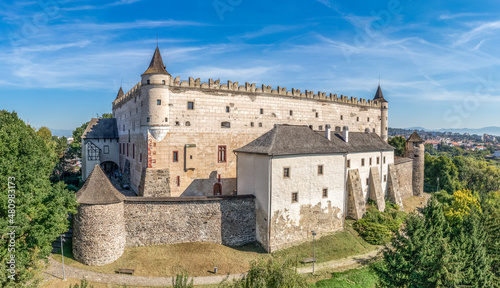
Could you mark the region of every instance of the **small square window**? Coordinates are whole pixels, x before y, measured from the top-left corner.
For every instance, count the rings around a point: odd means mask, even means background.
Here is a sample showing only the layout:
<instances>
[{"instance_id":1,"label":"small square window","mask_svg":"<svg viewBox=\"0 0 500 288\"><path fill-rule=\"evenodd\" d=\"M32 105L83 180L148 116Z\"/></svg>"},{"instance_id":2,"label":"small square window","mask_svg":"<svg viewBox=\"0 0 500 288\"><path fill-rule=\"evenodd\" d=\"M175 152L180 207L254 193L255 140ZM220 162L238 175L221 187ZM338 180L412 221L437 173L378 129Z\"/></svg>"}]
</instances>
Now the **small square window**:
<instances>
[{"instance_id":1,"label":"small square window","mask_svg":"<svg viewBox=\"0 0 500 288\"><path fill-rule=\"evenodd\" d=\"M285 167L284 169L283 167L283 177L286 178L290 178L290 169L289 167Z\"/></svg>"},{"instance_id":2,"label":"small square window","mask_svg":"<svg viewBox=\"0 0 500 288\"><path fill-rule=\"evenodd\" d=\"M258 125L259 127L263 127L262 124L263 123L259 123Z\"/></svg>"},{"instance_id":3,"label":"small square window","mask_svg":"<svg viewBox=\"0 0 500 288\"><path fill-rule=\"evenodd\" d=\"M173 151L172 163L173 162L178 162L179 160L179 152L177 151Z\"/></svg>"},{"instance_id":4,"label":"small square window","mask_svg":"<svg viewBox=\"0 0 500 288\"><path fill-rule=\"evenodd\" d=\"M372 158L369 158L369 164L371 167L372 163Z\"/></svg>"},{"instance_id":5,"label":"small square window","mask_svg":"<svg viewBox=\"0 0 500 288\"><path fill-rule=\"evenodd\" d=\"M254 127L254 122L251 122L250 125L252 127Z\"/></svg>"},{"instance_id":6,"label":"small square window","mask_svg":"<svg viewBox=\"0 0 500 288\"><path fill-rule=\"evenodd\" d=\"M190 126L190 121L186 121L185 124L185 126Z\"/></svg>"},{"instance_id":7,"label":"small square window","mask_svg":"<svg viewBox=\"0 0 500 288\"><path fill-rule=\"evenodd\" d=\"M340 118L340 120L343 120L343 115L341 115Z\"/></svg>"},{"instance_id":8,"label":"small square window","mask_svg":"<svg viewBox=\"0 0 500 288\"><path fill-rule=\"evenodd\" d=\"M359 117L356 117L356 121L360 122L359 121Z\"/></svg>"},{"instance_id":9,"label":"small square window","mask_svg":"<svg viewBox=\"0 0 500 288\"><path fill-rule=\"evenodd\" d=\"M149 124L150 121L150 117L147 117L147 121Z\"/></svg>"},{"instance_id":10,"label":"small square window","mask_svg":"<svg viewBox=\"0 0 500 288\"><path fill-rule=\"evenodd\" d=\"M230 111L230 107L228 106L226 106L226 113L229 113Z\"/></svg>"},{"instance_id":11,"label":"small square window","mask_svg":"<svg viewBox=\"0 0 500 288\"><path fill-rule=\"evenodd\" d=\"M384 155L383 159L383 163L386 164L386 157Z\"/></svg>"},{"instance_id":12,"label":"small square window","mask_svg":"<svg viewBox=\"0 0 500 288\"><path fill-rule=\"evenodd\" d=\"M363 157L361 160L361 166L364 167L365 165L365 160Z\"/></svg>"},{"instance_id":13,"label":"small square window","mask_svg":"<svg viewBox=\"0 0 500 288\"><path fill-rule=\"evenodd\" d=\"M319 130L323 130L323 126L320 125L318 128Z\"/></svg>"},{"instance_id":14,"label":"small square window","mask_svg":"<svg viewBox=\"0 0 500 288\"><path fill-rule=\"evenodd\" d=\"M231 127L230 122L221 122L221 128L230 128Z\"/></svg>"},{"instance_id":15,"label":"small square window","mask_svg":"<svg viewBox=\"0 0 500 288\"><path fill-rule=\"evenodd\" d=\"M322 196L323 198L327 198L328 196L328 189L327 188L323 188L322 191Z\"/></svg>"},{"instance_id":16,"label":"small square window","mask_svg":"<svg viewBox=\"0 0 500 288\"><path fill-rule=\"evenodd\" d=\"M380 157L377 157L376 160L376 164L380 164Z\"/></svg>"},{"instance_id":17,"label":"small square window","mask_svg":"<svg viewBox=\"0 0 500 288\"><path fill-rule=\"evenodd\" d=\"M109 154L109 145L104 145L104 148L103 153L105 154Z\"/></svg>"},{"instance_id":18,"label":"small square window","mask_svg":"<svg viewBox=\"0 0 500 288\"><path fill-rule=\"evenodd\" d=\"M165 85L166 84L165 80L162 80L162 84Z\"/></svg>"},{"instance_id":19,"label":"small square window","mask_svg":"<svg viewBox=\"0 0 500 288\"><path fill-rule=\"evenodd\" d=\"M147 84L149 85L150 84L150 80L147 80Z\"/></svg>"},{"instance_id":20,"label":"small square window","mask_svg":"<svg viewBox=\"0 0 500 288\"><path fill-rule=\"evenodd\" d=\"M164 122L168 122L168 118L166 118L165 117Z\"/></svg>"},{"instance_id":21,"label":"small square window","mask_svg":"<svg viewBox=\"0 0 500 288\"><path fill-rule=\"evenodd\" d=\"M179 121L175 121L175 126L180 126L180 122Z\"/></svg>"},{"instance_id":22,"label":"small square window","mask_svg":"<svg viewBox=\"0 0 500 288\"><path fill-rule=\"evenodd\" d=\"M161 105L161 100L159 98L157 101L157 105Z\"/></svg>"},{"instance_id":23,"label":"small square window","mask_svg":"<svg viewBox=\"0 0 500 288\"><path fill-rule=\"evenodd\" d=\"M316 119L317 118L319 117L319 113L317 111L315 114Z\"/></svg>"},{"instance_id":24,"label":"small square window","mask_svg":"<svg viewBox=\"0 0 500 288\"><path fill-rule=\"evenodd\" d=\"M194 102L192 101L188 101L187 104L187 109L190 110L194 110Z\"/></svg>"},{"instance_id":25,"label":"small square window","mask_svg":"<svg viewBox=\"0 0 500 288\"><path fill-rule=\"evenodd\" d=\"M290 202L294 203L298 202L298 192L292 192L292 201Z\"/></svg>"},{"instance_id":26,"label":"small square window","mask_svg":"<svg viewBox=\"0 0 500 288\"><path fill-rule=\"evenodd\" d=\"M261 108L260 110L260 114L264 114L264 110Z\"/></svg>"},{"instance_id":27,"label":"small square window","mask_svg":"<svg viewBox=\"0 0 500 288\"><path fill-rule=\"evenodd\" d=\"M367 118L367 122L370 122L370 118L368 116Z\"/></svg>"},{"instance_id":28,"label":"small square window","mask_svg":"<svg viewBox=\"0 0 500 288\"><path fill-rule=\"evenodd\" d=\"M291 109L289 112L290 117L291 116L293 116L293 111Z\"/></svg>"},{"instance_id":29,"label":"small square window","mask_svg":"<svg viewBox=\"0 0 500 288\"><path fill-rule=\"evenodd\" d=\"M350 161L351 160L347 160L347 168L351 168Z\"/></svg>"},{"instance_id":30,"label":"small square window","mask_svg":"<svg viewBox=\"0 0 500 288\"><path fill-rule=\"evenodd\" d=\"M317 171L318 175L323 175L323 165L318 165Z\"/></svg>"}]
</instances>

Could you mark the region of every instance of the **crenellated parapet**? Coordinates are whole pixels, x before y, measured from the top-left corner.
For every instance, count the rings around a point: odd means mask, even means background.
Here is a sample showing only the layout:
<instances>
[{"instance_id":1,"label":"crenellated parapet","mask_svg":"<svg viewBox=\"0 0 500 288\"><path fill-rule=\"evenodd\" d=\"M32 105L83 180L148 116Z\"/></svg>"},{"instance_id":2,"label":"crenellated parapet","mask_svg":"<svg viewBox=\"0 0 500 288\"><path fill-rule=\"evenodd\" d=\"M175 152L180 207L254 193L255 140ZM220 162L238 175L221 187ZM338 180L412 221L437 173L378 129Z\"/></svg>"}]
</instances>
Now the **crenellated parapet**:
<instances>
[{"instance_id":1,"label":"crenellated parapet","mask_svg":"<svg viewBox=\"0 0 500 288\"><path fill-rule=\"evenodd\" d=\"M138 96L141 85L163 85L173 87L179 87L189 89L217 90L223 92L244 93L263 94L292 97L322 101L342 103L366 107L381 108L381 101L368 100L355 97L351 97L318 91L317 92L306 90L303 92L299 89L292 88L290 91L285 87L278 86L274 88L270 85L262 85L258 88L255 83L251 83L245 82L245 85L240 85L237 81L235 82L228 80L227 83L221 83L220 79L216 80L211 78L206 82L201 82L200 78L195 79L191 77L186 80L181 81L180 76L174 77L176 78L170 77L169 83L161 83L149 82L149 84L139 83L122 97L113 101L113 108L117 108L132 98Z\"/></svg>"}]
</instances>

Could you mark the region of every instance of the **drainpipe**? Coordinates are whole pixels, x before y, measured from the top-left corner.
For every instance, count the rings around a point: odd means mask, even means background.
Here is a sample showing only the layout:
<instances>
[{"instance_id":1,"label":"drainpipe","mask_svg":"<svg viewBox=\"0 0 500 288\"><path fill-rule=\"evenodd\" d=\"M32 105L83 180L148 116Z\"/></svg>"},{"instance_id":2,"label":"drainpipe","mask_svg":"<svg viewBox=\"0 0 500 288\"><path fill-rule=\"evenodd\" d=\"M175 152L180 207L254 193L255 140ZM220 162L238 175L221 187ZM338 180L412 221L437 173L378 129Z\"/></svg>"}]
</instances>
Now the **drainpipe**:
<instances>
[{"instance_id":1,"label":"drainpipe","mask_svg":"<svg viewBox=\"0 0 500 288\"><path fill-rule=\"evenodd\" d=\"M269 163L269 178L268 185L269 189L268 194L268 250L267 248L268 253L271 253L271 244L270 246L271 238L271 215L272 209L271 211L271 206L272 200L271 202L272 196L272 162L274 155L271 155Z\"/></svg>"}]
</instances>

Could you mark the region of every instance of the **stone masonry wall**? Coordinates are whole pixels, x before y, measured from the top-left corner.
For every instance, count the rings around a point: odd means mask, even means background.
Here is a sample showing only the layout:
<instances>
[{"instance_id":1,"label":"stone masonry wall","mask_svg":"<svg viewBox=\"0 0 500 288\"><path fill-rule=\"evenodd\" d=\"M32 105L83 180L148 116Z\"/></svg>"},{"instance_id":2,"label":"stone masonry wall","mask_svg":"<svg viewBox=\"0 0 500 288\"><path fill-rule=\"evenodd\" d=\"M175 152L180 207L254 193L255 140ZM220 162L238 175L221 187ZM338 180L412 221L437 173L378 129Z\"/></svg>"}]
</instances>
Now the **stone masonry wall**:
<instances>
[{"instance_id":1,"label":"stone masonry wall","mask_svg":"<svg viewBox=\"0 0 500 288\"><path fill-rule=\"evenodd\" d=\"M409 197L413 196L412 180L413 168L413 163L412 159L406 158L396 158L394 165L399 183L399 188L402 199L405 199Z\"/></svg>"},{"instance_id":2,"label":"stone masonry wall","mask_svg":"<svg viewBox=\"0 0 500 288\"><path fill-rule=\"evenodd\" d=\"M122 201L121 203L104 205L93 205L81 204L78 208L78 213L74 215L73 232L73 254L76 260L84 264L91 266L99 266L114 262L123 254L125 247L125 231L123 214L124 212L124 205Z\"/></svg>"},{"instance_id":3,"label":"stone masonry wall","mask_svg":"<svg viewBox=\"0 0 500 288\"><path fill-rule=\"evenodd\" d=\"M243 195L239 196L205 197L161 198L130 197L125 200L125 227L128 247L149 245L170 244L188 242L209 242L233 246L237 246L255 241L255 204L253 195Z\"/></svg>"},{"instance_id":4,"label":"stone masonry wall","mask_svg":"<svg viewBox=\"0 0 500 288\"><path fill-rule=\"evenodd\" d=\"M170 174L168 169L158 169L148 168L144 167L142 172L140 185L139 186L138 196L149 197L170 197Z\"/></svg>"}]
</instances>

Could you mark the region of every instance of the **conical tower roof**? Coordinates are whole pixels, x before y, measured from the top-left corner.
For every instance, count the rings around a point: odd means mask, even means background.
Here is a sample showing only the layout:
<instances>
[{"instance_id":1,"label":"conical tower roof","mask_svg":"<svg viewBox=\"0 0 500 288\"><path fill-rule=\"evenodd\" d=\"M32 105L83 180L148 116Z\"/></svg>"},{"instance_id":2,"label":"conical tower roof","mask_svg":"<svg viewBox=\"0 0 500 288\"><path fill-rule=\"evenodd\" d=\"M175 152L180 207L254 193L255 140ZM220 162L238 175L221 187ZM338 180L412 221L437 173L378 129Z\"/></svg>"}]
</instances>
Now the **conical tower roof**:
<instances>
[{"instance_id":1,"label":"conical tower roof","mask_svg":"<svg viewBox=\"0 0 500 288\"><path fill-rule=\"evenodd\" d=\"M375 95L375 96L373 100L376 101L385 102L389 102L387 101L386 101L381 90L381 88L379 84Z\"/></svg>"},{"instance_id":2,"label":"conical tower roof","mask_svg":"<svg viewBox=\"0 0 500 288\"><path fill-rule=\"evenodd\" d=\"M416 131L414 131L407 140L407 142L424 142L424 140L420 137Z\"/></svg>"},{"instance_id":3,"label":"conical tower roof","mask_svg":"<svg viewBox=\"0 0 500 288\"><path fill-rule=\"evenodd\" d=\"M120 88L117 95L116 99L118 99L124 96L124 93L122 87L120 87Z\"/></svg>"},{"instance_id":4,"label":"conical tower roof","mask_svg":"<svg viewBox=\"0 0 500 288\"><path fill-rule=\"evenodd\" d=\"M143 74L165 74L170 75L166 70L164 65L162 59L158 46L157 46L151 61L149 67Z\"/></svg>"},{"instance_id":5,"label":"conical tower roof","mask_svg":"<svg viewBox=\"0 0 500 288\"><path fill-rule=\"evenodd\" d=\"M122 202L126 197L118 191L111 183L107 177L98 164L96 164L94 168L82 187L76 195L77 202L81 204L90 204L99 205L114 204Z\"/></svg>"}]
</instances>

